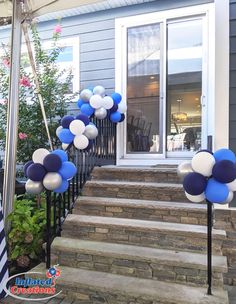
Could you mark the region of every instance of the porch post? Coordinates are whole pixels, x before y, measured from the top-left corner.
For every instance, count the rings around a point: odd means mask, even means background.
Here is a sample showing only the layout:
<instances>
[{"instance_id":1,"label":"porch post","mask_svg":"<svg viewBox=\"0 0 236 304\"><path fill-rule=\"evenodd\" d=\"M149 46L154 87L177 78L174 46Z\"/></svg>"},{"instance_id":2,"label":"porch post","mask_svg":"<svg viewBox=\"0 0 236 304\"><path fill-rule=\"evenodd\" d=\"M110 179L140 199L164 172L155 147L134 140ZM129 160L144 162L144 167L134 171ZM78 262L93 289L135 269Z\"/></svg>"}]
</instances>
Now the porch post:
<instances>
[{"instance_id":1,"label":"porch post","mask_svg":"<svg viewBox=\"0 0 236 304\"><path fill-rule=\"evenodd\" d=\"M18 126L19 100L19 83L20 65L21 43L21 32L22 10L22 0L13 0L12 30L11 37L11 60L10 81L9 98L8 102L7 123L6 145L5 152L4 184L3 185L3 204L4 220L13 209L15 189L16 157L17 148Z\"/></svg>"}]
</instances>

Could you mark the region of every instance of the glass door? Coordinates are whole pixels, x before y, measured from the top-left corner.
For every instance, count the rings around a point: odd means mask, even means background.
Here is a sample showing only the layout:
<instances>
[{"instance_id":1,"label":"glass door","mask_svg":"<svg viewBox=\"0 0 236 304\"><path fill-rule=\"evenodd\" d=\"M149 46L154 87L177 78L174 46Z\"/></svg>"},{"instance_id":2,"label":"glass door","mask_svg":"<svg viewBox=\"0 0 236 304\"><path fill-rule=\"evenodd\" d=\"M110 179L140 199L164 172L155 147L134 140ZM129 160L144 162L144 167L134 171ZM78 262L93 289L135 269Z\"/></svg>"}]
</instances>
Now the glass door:
<instances>
[{"instance_id":1,"label":"glass door","mask_svg":"<svg viewBox=\"0 0 236 304\"><path fill-rule=\"evenodd\" d=\"M203 70L203 18L199 17L186 20L178 20L167 22L167 94L166 103L167 115L166 119L167 141L167 152L173 152L168 155L186 155L199 150L202 146L203 129L202 126L203 118L202 120L203 110L202 106Z\"/></svg>"},{"instance_id":2,"label":"glass door","mask_svg":"<svg viewBox=\"0 0 236 304\"><path fill-rule=\"evenodd\" d=\"M126 154L140 154L163 154L163 131L162 106L160 100L160 91L161 83L160 79L161 67L161 32L162 28L159 23L127 28L127 101L128 109L127 114L126 137Z\"/></svg>"}]
</instances>

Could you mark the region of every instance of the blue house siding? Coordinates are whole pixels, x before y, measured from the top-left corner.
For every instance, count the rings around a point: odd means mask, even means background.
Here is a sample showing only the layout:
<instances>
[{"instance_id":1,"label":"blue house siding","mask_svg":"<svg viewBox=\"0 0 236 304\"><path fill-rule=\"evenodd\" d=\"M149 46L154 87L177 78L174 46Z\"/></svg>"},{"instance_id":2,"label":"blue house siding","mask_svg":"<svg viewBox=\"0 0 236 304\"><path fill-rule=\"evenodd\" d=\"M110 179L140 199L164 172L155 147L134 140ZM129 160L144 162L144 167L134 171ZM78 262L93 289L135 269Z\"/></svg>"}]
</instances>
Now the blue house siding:
<instances>
[{"instance_id":1,"label":"blue house siding","mask_svg":"<svg viewBox=\"0 0 236 304\"><path fill-rule=\"evenodd\" d=\"M234 150L236 153L236 0L230 0L230 97L229 101L230 105L229 104L230 109L229 130L229 136L230 148Z\"/></svg>"}]
</instances>

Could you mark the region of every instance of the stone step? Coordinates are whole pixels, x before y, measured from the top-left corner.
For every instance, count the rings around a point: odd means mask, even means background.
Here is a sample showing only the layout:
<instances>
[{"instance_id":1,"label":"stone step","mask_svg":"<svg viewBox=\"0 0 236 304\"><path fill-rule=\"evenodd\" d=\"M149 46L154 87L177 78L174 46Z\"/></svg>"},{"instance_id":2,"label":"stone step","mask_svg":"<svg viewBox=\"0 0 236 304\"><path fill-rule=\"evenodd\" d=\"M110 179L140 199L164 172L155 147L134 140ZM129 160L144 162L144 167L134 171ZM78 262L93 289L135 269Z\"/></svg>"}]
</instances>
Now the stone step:
<instances>
[{"instance_id":1,"label":"stone step","mask_svg":"<svg viewBox=\"0 0 236 304\"><path fill-rule=\"evenodd\" d=\"M128 277L120 275L63 266L60 265L61 275L56 282L56 292L62 290L67 299L76 299L75 303L86 304L96 304L100 303L115 304L158 304L228 304L228 296L226 291L218 288L213 290L213 296L206 296L206 288L189 286L174 283L170 283L132 277ZM40 264L31 271L43 273L39 276L45 277L45 264Z\"/></svg>"},{"instance_id":2,"label":"stone step","mask_svg":"<svg viewBox=\"0 0 236 304\"><path fill-rule=\"evenodd\" d=\"M104 197L115 197L119 198L140 199L149 200L168 201L189 202L186 197L183 188L181 184L160 183L134 182L129 182L121 181L123 182L115 181L87 181L83 189L83 196Z\"/></svg>"},{"instance_id":3,"label":"stone step","mask_svg":"<svg viewBox=\"0 0 236 304\"><path fill-rule=\"evenodd\" d=\"M160 249L121 244L116 244L82 240L77 240L69 238L57 237L52 244L52 252L55 259L54 263L66 266L101 271L130 276L165 281L170 281L190 285L206 285L207 281L207 261L206 254L202 254L186 252ZM223 286L223 273L227 273L227 259L223 256L213 256L213 282L214 286Z\"/></svg>"},{"instance_id":4,"label":"stone step","mask_svg":"<svg viewBox=\"0 0 236 304\"><path fill-rule=\"evenodd\" d=\"M108 166L103 167L95 167L92 173L92 179L96 180L119 181L123 181L146 182L150 182L171 183L180 183L180 180L177 175L177 168L173 167L159 167L155 168L151 167L128 167Z\"/></svg>"},{"instance_id":5,"label":"stone step","mask_svg":"<svg viewBox=\"0 0 236 304\"><path fill-rule=\"evenodd\" d=\"M198 225L194 225L175 223L173 223L128 219L109 217L86 216L84 215L69 214L66 219L63 226L62 236L66 237L95 240L118 243L132 244L142 246L188 251L198 251L205 252L207 243L207 227ZM227 237L225 231L213 229L213 252L217 254L221 254L222 241Z\"/></svg>"},{"instance_id":6,"label":"stone step","mask_svg":"<svg viewBox=\"0 0 236 304\"><path fill-rule=\"evenodd\" d=\"M88 215L103 216L125 218L170 222L205 225L207 222L207 213L206 204L183 203L177 202L157 201L130 199L97 197L80 196L77 201L73 213L83 215Z\"/></svg>"}]
</instances>

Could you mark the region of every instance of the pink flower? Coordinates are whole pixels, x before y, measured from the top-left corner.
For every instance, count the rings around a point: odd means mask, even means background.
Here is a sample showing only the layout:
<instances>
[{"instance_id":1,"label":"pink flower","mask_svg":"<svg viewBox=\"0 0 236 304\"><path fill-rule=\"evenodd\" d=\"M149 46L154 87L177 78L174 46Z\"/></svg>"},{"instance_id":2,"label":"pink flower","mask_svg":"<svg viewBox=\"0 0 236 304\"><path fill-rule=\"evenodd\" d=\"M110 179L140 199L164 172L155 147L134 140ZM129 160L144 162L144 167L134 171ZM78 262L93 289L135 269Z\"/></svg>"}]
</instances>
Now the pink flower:
<instances>
[{"instance_id":1,"label":"pink flower","mask_svg":"<svg viewBox=\"0 0 236 304\"><path fill-rule=\"evenodd\" d=\"M30 87L31 85L30 81L29 81L28 77L24 76L20 79L20 85L27 87Z\"/></svg>"},{"instance_id":2,"label":"pink flower","mask_svg":"<svg viewBox=\"0 0 236 304\"><path fill-rule=\"evenodd\" d=\"M18 135L20 140L23 140L27 138L28 137L26 133L24 133L20 132Z\"/></svg>"},{"instance_id":3,"label":"pink flower","mask_svg":"<svg viewBox=\"0 0 236 304\"><path fill-rule=\"evenodd\" d=\"M5 99L0 99L0 104L2 105L6 105L7 104L7 100Z\"/></svg>"},{"instance_id":4,"label":"pink flower","mask_svg":"<svg viewBox=\"0 0 236 304\"><path fill-rule=\"evenodd\" d=\"M3 65L8 68L10 67L10 60L8 58L4 58L2 61Z\"/></svg>"},{"instance_id":5,"label":"pink flower","mask_svg":"<svg viewBox=\"0 0 236 304\"><path fill-rule=\"evenodd\" d=\"M54 27L54 33L56 34L60 34L62 30L61 26L62 25L58 24Z\"/></svg>"}]
</instances>

